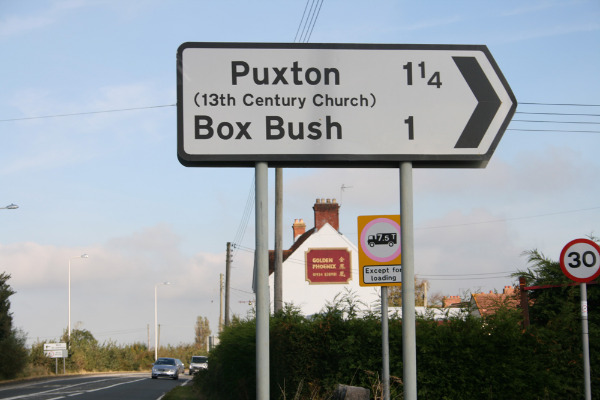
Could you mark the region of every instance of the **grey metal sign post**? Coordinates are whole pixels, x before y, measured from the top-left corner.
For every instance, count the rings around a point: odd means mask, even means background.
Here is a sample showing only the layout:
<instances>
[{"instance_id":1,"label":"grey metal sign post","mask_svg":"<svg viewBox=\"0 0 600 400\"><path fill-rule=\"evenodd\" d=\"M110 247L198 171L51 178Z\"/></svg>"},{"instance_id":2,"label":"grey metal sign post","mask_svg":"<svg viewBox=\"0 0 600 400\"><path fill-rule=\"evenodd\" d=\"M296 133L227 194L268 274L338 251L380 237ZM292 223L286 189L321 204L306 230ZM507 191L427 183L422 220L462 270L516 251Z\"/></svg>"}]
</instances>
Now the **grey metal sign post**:
<instances>
[{"instance_id":1,"label":"grey metal sign post","mask_svg":"<svg viewBox=\"0 0 600 400\"><path fill-rule=\"evenodd\" d=\"M403 283L403 343L405 400L416 399L416 352L414 318L414 283L412 209L412 167L485 167L516 110L516 99L486 46L478 45L324 44L302 43L204 43L182 43L177 52L177 152L179 160L184 166L211 167L256 167L256 201L257 373L257 399L265 400L269 398L268 353L268 320L269 316L266 175L267 167L347 167L401 168L401 215L410 225L402 224Z\"/></svg>"},{"instance_id":2,"label":"grey metal sign post","mask_svg":"<svg viewBox=\"0 0 600 400\"><path fill-rule=\"evenodd\" d=\"M404 398L409 399L417 399L417 383L415 307L414 264L413 206L412 163L403 161L400 165L400 204L402 220L401 228L402 236L402 280L403 284L402 293L402 334Z\"/></svg>"},{"instance_id":3,"label":"grey metal sign post","mask_svg":"<svg viewBox=\"0 0 600 400\"><path fill-rule=\"evenodd\" d=\"M587 283L597 278L600 274L600 246L591 240L587 239L575 239L567 244L561 252L560 259L560 265L563 272L569 279L580 283L581 309L582 337L585 399L591 400L591 382L590 371L589 348L588 314L587 299Z\"/></svg>"},{"instance_id":4,"label":"grey metal sign post","mask_svg":"<svg viewBox=\"0 0 600 400\"><path fill-rule=\"evenodd\" d=\"M266 162L257 162L255 168L255 219L256 223L255 234L256 247L255 252L256 289L256 399L270 399L269 372L269 329L270 307L268 253L268 167Z\"/></svg>"}]
</instances>

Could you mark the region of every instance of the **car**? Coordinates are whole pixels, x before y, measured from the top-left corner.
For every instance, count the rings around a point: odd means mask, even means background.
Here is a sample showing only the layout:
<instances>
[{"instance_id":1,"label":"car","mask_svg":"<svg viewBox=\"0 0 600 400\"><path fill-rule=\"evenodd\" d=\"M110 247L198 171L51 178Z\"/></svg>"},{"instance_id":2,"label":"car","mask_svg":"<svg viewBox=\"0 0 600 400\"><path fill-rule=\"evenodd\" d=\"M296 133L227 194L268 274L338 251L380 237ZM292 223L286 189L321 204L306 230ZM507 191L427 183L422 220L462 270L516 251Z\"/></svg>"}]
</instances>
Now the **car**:
<instances>
[{"instance_id":1,"label":"car","mask_svg":"<svg viewBox=\"0 0 600 400\"><path fill-rule=\"evenodd\" d=\"M180 375L181 374L185 374L185 366L183 362L179 359L175 359L176 363L178 367Z\"/></svg>"},{"instance_id":2,"label":"car","mask_svg":"<svg viewBox=\"0 0 600 400\"><path fill-rule=\"evenodd\" d=\"M204 356L192 356L192 357L189 368L189 374L191 375L196 372L200 370L206 370L208 367L208 357Z\"/></svg>"},{"instance_id":3,"label":"car","mask_svg":"<svg viewBox=\"0 0 600 400\"><path fill-rule=\"evenodd\" d=\"M178 366L175 358L164 357L160 357L155 362L152 367L151 378L156 379L159 377L169 377L175 380L179 379L179 375L180 367Z\"/></svg>"}]
</instances>

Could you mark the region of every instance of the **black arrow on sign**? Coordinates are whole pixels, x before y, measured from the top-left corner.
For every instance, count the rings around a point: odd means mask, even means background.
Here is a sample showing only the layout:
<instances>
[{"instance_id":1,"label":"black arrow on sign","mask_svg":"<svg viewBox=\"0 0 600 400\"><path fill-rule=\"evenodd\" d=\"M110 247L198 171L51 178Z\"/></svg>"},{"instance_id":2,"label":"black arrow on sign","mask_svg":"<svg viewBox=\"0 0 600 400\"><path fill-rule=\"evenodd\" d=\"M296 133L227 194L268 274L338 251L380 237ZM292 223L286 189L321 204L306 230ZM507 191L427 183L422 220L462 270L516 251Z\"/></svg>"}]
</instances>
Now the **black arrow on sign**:
<instances>
[{"instance_id":1,"label":"black arrow on sign","mask_svg":"<svg viewBox=\"0 0 600 400\"><path fill-rule=\"evenodd\" d=\"M478 148L486 132L501 104L500 100L475 57L453 57L454 61L477 100L478 103L475 109L456 144L454 148Z\"/></svg>"}]
</instances>

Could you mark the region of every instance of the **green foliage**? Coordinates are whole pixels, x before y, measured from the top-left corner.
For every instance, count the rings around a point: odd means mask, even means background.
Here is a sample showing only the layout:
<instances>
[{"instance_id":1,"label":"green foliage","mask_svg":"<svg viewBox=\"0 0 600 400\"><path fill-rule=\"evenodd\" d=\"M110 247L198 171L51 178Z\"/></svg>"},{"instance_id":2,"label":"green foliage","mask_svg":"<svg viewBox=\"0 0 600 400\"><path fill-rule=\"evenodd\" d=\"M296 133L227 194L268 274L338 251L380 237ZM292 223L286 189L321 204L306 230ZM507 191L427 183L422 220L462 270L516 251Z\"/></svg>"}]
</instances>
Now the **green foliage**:
<instances>
[{"instance_id":1,"label":"green foliage","mask_svg":"<svg viewBox=\"0 0 600 400\"><path fill-rule=\"evenodd\" d=\"M128 345L118 345L113 340L100 344L89 331L74 329L71 334L71 341L69 351L69 356L65 361L66 373L111 371L132 371L149 370L154 358L154 351L149 351L146 345L142 343L135 343ZM33 344L29 352L29 364L37 370L43 370L47 374L55 373L55 360L44 356L43 348L44 342L39 341ZM58 341L67 342L67 333ZM62 361L59 359L59 369L62 374Z\"/></svg>"},{"instance_id":2,"label":"green foliage","mask_svg":"<svg viewBox=\"0 0 600 400\"><path fill-rule=\"evenodd\" d=\"M162 397L162 400L194 400L203 399L195 386L177 386Z\"/></svg>"},{"instance_id":3,"label":"green foliage","mask_svg":"<svg viewBox=\"0 0 600 400\"><path fill-rule=\"evenodd\" d=\"M493 315L484 319L473 317L459 318L437 321L430 317L418 318L416 327L418 396L425 399L562 399L578 399L583 397L583 379L580 333L554 326L535 326L526 331L522 331L520 311L503 306ZM374 399L381 395L381 327L378 314L348 312L355 308L347 299L328 306L320 313L309 318L302 315L297 308L289 305L270 319L270 390L272 399L329 399L337 383L369 388ZM207 398L232 399L252 399L255 395L255 321L246 320L229 327L222 333L220 344L211 352L209 369L195 376L195 384ZM402 320L391 317L389 324L391 398L402 399ZM600 369L600 346L591 341L591 371ZM593 377L593 397L600 396L600 378ZM600 334L595 327L590 336Z\"/></svg>"},{"instance_id":4,"label":"green foliage","mask_svg":"<svg viewBox=\"0 0 600 400\"><path fill-rule=\"evenodd\" d=\"M144 343L136 343L125 345L120 345L111 340L100 344L89 331L74 329L71 334L71 341L69 351L69 356L65 361L66 373L112 371L149 371L154 360L154 351L148 349ZM28 361L34 371L44 371L47 375L55 372L55 360L44 356L43 348L44 342L38 341L31 346ZM158 352L158 356L167 356L181 359L187 365L191 359L192 355L202 355L206 352L192 344L182 344L175 346L161 347ZM55 342L59 341L67 342L67 336L66 331L61 339L48 342ZM62 374L62 360L59 360L59 370ZM23 359L27 360L26 355Z\"/></svg>"},{"instance_id":5,"label":"green foliage","mask_svg":"<svg viewBox=\"0 0 600 400\"><path fill-rule=\"evenodd\" d=\"M25 347L26 337L22 332L14 328L12 324L12 314L10 311L10 304L9 297L15 293L7 282L10 278L10 274L0 273L0 356L0 380L13 378L20 374L26 366L27 354Z\"/></svg>"},{"instance_id":6,"label":"green foliage","mask_svg":"<svg viewBox=\"0 0 600 400\"><path fill-rule=\"evenodd\" d=\"M254 320L237 320L224 328L219 337L220 341L219 346L212 350L209 356L209 367L207 371L200 371L194 378L194 382L203 382L201 386L205 389L208 398L218 398L223 400L232 399L253 399L256 391L255 378L256 374L255 345L255 334L256 326Z\"/></svg>"},{"instance_id":7,"label":"green foliage","mask_svg":"<svg viewBox=\"0 0 600 400\"><path fill-rule=\"evenodd\" d=\"M199 347L205 347L208 342L208 338L210 337L211 333L209 321L207 317L198 316L195 327L195 345Z\"/></svg>"},{"instance_id":8,"label":"green foliage","mask_svg":"<svg viewBox=\"0 0 600 400\"><path fill-rule=\"evenodd\" d=\"M527 271L520 271L514 276L524 276L528 286L556 286L548 288L528 290L530 301L529 312L531 325L527 333L535 336L537 343L543 344L549 351L537 354L542 361L539 367L545 369L552 365L552 374L556 373L555 382L549 383L551 393L559 393L562 398L583 398L582 333L581 335L580 305L581 297L580 284L572 281L565 276L558 262L551 260L535 249L524 253L528 258L530 266ZM592 370L592 393L600 394L600 380L594 374L600 367L600 343L594 339L600 337L600 297L600 286L595 282L587 283L587 301L589 310L588 321L591 372ZM596 241L594 237L589 238Z\"/></svg>"},{"instance_id":9,"label":"green foliage","mask_svg":"<svg viewBox=\"0 0 600 400\"><path fill-rule=\"evenodd\" d=\"M270 390L274 398L319 398L330 395L336 383L342 382L360 386L371 386L373 382L373 372L380 369L381 330L378 318L371 314L359 316L357 303L347 292L311 319L301 315L297 308L287 305L270 320ZM252 399L255 395L256 370L255 365L255 320L246 320L230 326L221 333L219 345L211 352L209 369L196 375L195 382L208 398L231 399Z\"/></svg>"}]
</instances>

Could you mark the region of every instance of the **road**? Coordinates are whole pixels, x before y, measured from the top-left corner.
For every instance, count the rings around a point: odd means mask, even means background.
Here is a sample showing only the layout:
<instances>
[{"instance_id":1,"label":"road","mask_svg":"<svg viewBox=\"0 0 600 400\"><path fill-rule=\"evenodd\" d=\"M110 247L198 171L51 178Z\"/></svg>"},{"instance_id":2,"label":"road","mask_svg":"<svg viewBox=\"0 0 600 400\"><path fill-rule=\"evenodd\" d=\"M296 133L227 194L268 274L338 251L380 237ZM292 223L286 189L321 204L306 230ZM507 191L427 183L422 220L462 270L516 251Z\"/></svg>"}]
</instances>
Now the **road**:
<instances>
[{"instance_id":1,"label":"road","mask_svg":"<svg viewBox=\"0 0 600 400\"><path fill-rule=\"evenodd\" d=\"M72 398L79 400L157 400L177 385L183 385L191 383L190 377L186 375L180 375L180 380L175 380L163 378L151 379L149 373L111 374L48 378L27 382L18 382L0 386L0 400L54 400Z\"/></svg>"}]
</instances>

